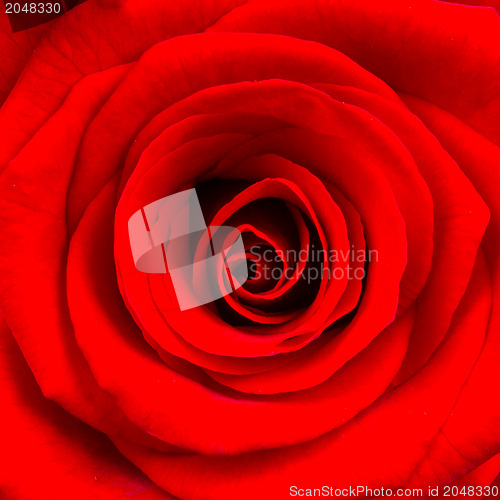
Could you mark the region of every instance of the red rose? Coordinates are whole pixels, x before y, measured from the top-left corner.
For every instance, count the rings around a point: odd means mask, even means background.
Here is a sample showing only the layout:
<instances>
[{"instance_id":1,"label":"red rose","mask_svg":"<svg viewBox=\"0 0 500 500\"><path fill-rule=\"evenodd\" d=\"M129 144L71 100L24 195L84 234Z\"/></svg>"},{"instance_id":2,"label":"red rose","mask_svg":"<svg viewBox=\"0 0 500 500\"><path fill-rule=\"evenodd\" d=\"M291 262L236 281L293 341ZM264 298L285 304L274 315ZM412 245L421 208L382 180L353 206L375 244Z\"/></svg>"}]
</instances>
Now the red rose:
<instances>
[{"instance_id":1,"label":"red rose","mask_svg":"<svg viewBox=\"0 0 500 500\"><path fill-rule=\"evenodd\" d=\"M498 492L500 411L497 394L500 332L500 205L497 190L500 184L500 21L494 9L437 2L298 1L196 2L150 1L107 2L90 0L50 23L12 35L6 16L2 17L2 90L5 100L0 111L0 262L2 457L0 490L7 499L136 497L198 499L288 498L292 496L373 496L390 489L393 496L444 493L447 486L472 494ZM242 286L211 303L183 310L171 273L142 272L136 261L128 221L142 212L148 233L153 234L144 208L162 198L195 188L207 226L237 228L245 247L249 276ZM207 282L208 265L190 275L192 287ZM154 251L168 263L166 242Z\"/></svg>"}]
</instances>

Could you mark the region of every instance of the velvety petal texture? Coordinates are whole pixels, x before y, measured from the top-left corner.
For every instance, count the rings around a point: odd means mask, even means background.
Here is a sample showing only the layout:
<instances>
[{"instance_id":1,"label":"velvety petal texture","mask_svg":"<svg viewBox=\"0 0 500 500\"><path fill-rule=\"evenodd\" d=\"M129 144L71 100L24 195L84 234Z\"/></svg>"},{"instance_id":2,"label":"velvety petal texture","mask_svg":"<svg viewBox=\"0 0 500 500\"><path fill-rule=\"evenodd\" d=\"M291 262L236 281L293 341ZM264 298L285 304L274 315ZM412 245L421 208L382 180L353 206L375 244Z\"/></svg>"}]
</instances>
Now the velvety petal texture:
<instances>
[{"instance_id":1,"label":"velvety petal texture","mask_svg":"<svg viewBox=\"0 0 500 500\"><path fill-rule=\"evenodd\" d=\"M116 498L214 500L290 498L291 487L380 488L478 487L499 488L500 408L498 401L500 334L500 21L493 2L459 4L432 0L274 0L88 0L48 23L12 34L7 14L0 14L0 371L2 453L0 492L1 499ZM196 202L167 203L193 192Z\"/></svg>"}]
</instances>

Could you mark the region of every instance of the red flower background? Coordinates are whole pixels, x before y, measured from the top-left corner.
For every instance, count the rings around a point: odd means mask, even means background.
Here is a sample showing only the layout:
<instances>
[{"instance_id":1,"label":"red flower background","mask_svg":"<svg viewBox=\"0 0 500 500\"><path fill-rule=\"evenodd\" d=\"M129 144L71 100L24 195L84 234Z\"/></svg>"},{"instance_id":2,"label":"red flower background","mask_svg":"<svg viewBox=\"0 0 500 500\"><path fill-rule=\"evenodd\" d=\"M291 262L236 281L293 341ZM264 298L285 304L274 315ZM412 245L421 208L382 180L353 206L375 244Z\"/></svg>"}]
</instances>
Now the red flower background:
<instances>
[{"instance_id":1,"label":"red flower background","mask_svg":"<svg viewBox=\"0 0 500 500\"><path fill-rule=\"evenodd\" d=\"M495 8L432 2L289 0L145 1L111 2L89 0L51 23L12 35L6 16L2 16L0 140L0 262L2 453L0 492L7 499L103 498L184 499L289 498L289 487L365 486L386 488L498 484L499 459L500 211L500 20ZM376 249L377 261L335 263L346 271L360 266L367 270L364 280L330 279L309 287L293 281L277 294L251 286L209 305L180 313L166 275L148 275L134 269L126 225L133 212L157 199L194 186L198 188L208 222L241 227L249 240L278 248L309 248L314 240L325 250Z\"/></svg>"}]
</instances>

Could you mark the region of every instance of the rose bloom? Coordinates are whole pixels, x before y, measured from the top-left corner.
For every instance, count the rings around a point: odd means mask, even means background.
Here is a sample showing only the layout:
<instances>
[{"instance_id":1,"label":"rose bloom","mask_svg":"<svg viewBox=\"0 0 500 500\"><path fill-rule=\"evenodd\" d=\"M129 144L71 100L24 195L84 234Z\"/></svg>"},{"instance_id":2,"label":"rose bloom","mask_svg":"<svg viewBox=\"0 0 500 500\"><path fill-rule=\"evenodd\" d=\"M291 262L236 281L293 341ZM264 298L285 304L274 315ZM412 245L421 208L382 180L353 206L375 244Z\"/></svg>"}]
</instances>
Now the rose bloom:
<instances>
[{"instance_id":1,"label":"rose bloom","mask_svg":"<svg viewBox=\"0 0 500 500\"><path fill-rule=\"evenodd\" d=\"M12 34L6 14L1 14L0 205L0 389L1 433L0 498L5 499L279 499L324 486L402 489L465 487L494 494L499 483L500 230L500 20L492 1L473 6L426 0L154 0L88 1L50 22ZM238 228L249 264L258 266L239 289L213 302L181 311L169 273L142 272L135 266L127 224L133 214L157 200L195 187L207 225ZM312 252L373 256L368 258L281 260L288 250ZM265 279L257 271L265 251L277 272Z\"/></svg>"}]
</instances>

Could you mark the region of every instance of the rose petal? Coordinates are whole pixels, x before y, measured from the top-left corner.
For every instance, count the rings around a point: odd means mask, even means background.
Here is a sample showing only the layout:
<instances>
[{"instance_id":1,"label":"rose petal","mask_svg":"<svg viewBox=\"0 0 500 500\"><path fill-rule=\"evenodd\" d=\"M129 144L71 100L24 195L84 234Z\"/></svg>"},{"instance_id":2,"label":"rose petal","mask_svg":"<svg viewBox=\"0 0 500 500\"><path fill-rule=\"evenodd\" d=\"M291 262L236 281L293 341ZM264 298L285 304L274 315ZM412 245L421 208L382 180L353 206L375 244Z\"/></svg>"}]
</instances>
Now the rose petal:
<instances>
[{"instance_id":1,"label":"rose petal","mask_svg":"<svg viewBox=\"0 0 500 500\"><path fill-rule=\"evenodd\" d=\"M2 403L2 424L1 428L2 456L0 460L2 473L1 486L2 498L70 498L78 500L93 498L119 499L129 495L142 500L166 500L175 498L157 487L144 475L123 458L105 436L77 420L43 396L12 336L0 318L0 399Z\"/></svg>"}]
</instances>

